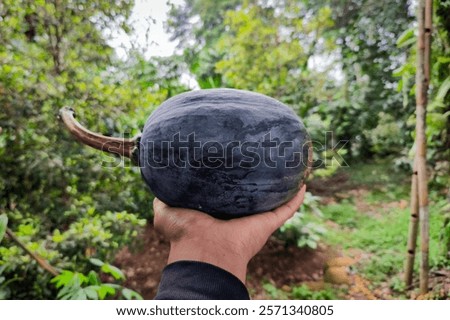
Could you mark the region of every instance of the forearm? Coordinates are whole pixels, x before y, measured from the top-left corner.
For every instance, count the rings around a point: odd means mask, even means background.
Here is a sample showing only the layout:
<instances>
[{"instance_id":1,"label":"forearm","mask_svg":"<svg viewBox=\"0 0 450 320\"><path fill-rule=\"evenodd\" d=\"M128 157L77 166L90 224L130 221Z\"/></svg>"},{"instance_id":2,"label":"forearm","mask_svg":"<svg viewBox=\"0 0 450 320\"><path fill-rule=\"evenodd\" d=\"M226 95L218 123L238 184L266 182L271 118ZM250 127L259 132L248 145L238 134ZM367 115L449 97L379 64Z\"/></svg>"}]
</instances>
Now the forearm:
<instances>
[{"instance_id":1,"label":"forearm","mask_svg":"<svg viewBox=\"0 0 450 320\"><path fill-rule=\"evenodd\" d=\"M210 264L196 261L179 261L169 264L165 267L157 294L155 299L162 300L243 300L250 299L247 290L242 282L229 272Z\"/></svg>"}]
</instances>

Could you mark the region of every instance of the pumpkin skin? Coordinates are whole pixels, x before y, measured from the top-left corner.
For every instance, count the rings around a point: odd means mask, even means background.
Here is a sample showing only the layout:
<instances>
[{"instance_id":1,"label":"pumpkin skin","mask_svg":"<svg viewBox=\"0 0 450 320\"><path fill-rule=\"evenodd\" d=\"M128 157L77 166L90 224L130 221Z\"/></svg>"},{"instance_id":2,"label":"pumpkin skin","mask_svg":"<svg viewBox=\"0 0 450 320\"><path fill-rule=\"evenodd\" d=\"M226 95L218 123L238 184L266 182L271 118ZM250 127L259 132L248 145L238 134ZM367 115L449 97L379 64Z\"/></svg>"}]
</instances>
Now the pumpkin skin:
<instances>
[{"instance_id":1,"label":"pumpkin skin","mask_svg":"<svg viewBox=\"0 0 450 320\"><path fill-rule=\"evenodd\" d=\"M139 151L139 163L144 180L156 197L171 206L200 210L218 218L227 219L259 213L271 210L290 200L300 189L309 170L311 153L309 137L303 124L299 118L290 108L276 100L263 95L246 91L230 89L210 89L188 92L171 98L160 105L147 120L141 137Z\"/></svg>"}]
</instances>

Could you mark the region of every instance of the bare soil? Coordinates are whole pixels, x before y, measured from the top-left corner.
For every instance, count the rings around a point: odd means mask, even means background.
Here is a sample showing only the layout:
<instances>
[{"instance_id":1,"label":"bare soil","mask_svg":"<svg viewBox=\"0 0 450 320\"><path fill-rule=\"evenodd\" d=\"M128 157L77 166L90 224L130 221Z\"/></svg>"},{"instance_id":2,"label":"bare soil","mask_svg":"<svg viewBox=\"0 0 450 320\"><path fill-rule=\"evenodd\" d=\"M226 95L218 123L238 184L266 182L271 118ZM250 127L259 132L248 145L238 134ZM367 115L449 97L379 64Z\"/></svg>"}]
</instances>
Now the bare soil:
<instances>
[{"instance_id":1,"label":"bare soil","mask_svg":"<svg viewBox=\"0 0 450 320\"><path fill-rule=\"evenodd\" d=\"M302 249L292 246L285 247L283 243L272 237L258 255L253 258L249 265L248 271L247 286L253 299L263 299L267 298L262 287L264 283L269 282L280 288L299 284L306 281L316 281L322 277L325 263L327 259L327 248L321 248L314 250ZM115 264L124 271L127 278L125 286L137 291L146 299L153 299L156 294L162 271L166 263L169 250L169 243L160 235L155 232L152 224L148 224L133 251L129 248L122 249L116 257Z\"/></svg>"}]
</instances>

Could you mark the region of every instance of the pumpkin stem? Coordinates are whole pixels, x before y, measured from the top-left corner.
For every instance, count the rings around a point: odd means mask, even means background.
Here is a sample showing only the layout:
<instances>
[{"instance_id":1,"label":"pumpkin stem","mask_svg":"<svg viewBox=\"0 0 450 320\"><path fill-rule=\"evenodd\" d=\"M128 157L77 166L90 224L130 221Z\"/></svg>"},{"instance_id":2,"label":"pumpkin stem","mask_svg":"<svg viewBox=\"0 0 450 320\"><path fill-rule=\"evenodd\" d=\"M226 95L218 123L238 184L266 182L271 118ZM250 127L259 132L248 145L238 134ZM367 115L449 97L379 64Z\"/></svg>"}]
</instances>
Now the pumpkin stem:
<instances>
[{"instance_id":1,"label":"pumpkin stem","mask_svg":"<svg viewBox=\"0 0 450 320\"><path fill-rule=\"evenodd\" d=\"M140 134L130 139L112 137L108 137L91 131L82 126L75 118L75 113L73 109L69 107L62 107L59 112L59 116L71 134L79 141L89 146L102 151L127 157L133 160L137 165L138 159L138 151L140 136Z\"/></svg>"}]
</instances>

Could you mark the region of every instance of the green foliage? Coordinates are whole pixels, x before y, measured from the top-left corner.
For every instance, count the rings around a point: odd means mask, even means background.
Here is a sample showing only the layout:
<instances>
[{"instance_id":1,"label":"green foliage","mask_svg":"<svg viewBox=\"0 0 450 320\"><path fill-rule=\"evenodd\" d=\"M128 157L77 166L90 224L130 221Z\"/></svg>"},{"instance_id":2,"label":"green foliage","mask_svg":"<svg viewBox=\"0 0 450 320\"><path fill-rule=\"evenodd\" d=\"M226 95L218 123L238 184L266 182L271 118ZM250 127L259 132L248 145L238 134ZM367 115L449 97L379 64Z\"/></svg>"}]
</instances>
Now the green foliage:
<instances>
[{"instance_id":1,"label":"green foliage","mask_svg":"<svg viewBox=\"0 0 450 320\"><path fill-rule=\"evenodd\" d=\"M345 228L327 230L326 241L331 244L338 245L345 249L352 248L360 249L370 254L370 258L359 266L360 271L369 279L375 282L384 281L391 276L397 275L402 270L405 257L407 228L410 214L408 209L386 207L387 201L393 201L388 198L377 196L377 200L373 205L377 206L376 211L366 212L360 212L351 204L345 201L322 209L325 217ZM430 263L431 267L448 266L449 261L446 249L447 244L441 240L442 230L446 230L444 212L448 212L448 202L444 199L439 199L436 194L432 194L430 208Z\"/></svg>"},{"instance_id":2,"label":"green foliage","mask_svg":"<svg viewBox=\"0 0 450 320\"><path fill-rule=\"evenodd\" d=\"M55 246L62 254L70 256L79 261L83 261L86 249L90 248L94 251L96 255L104 259L113 259L116 252L124 243L129 243L137 236L139 228L145 226L145 220L137 218L136 214L124 212L106 212L99 215L96 211L92 211L85 217L81 217L75 222L69 225L67 229L62 232L58 229L54 229L51 239Z\"/></svg>"},{"instance_id":3,"label":"green foliage","mask_svg":"<svg viewBox=\"0 0 450 320\"><path fill-rule=\"evenodd\" d=\"M332 148L328 148L325 145L319 155L315 155L314 158L316 159L320 159L316 165L316 163L313 165L314 169L311 174L313 178L314 177L324 178L333 176L340 168L348 166L344 159L344 158L347 153L346 149L333 150ZM317 153L317 150L314 150L314 153Z\"/></svg>"},{"instance_id":4,"label":"green foliage","mask_svg":"<svg viewBox=\"0 0 450 320\"><path fill-rule=\"evenodd\" d=\"M168 30L172 35L171 40L179 40L179 46L184 49L183 59L188 63L190 70L195 76L200 88L214 88L222 86L222 75L215 72L215 64L222 59L223 53L217 51L215 47L218 40L227 28L224 22L227 11L235 9L242 4L242 0L223 0L219 1L209 0L186 0L183 5L178 6L172 5L166 26Z\"/></svg>"},{"instance_id":5,"label":"green foliage","mask_svg":"<svg viewBox=\"0 0 450 320\"><path fill-rule=\"evenodd\" d=\"M440 248L439 249L439 255L436 261L436 265L446 268L450 267L450 204L443 201L441 203L441 207L438 213L442 215L443 221L442 226L438 235L439 239Z\"/></svg>"},{"instance_id":6,"label":"green foliage","mask_svg":"<svg viewBox=\"0 0 450 320\"><path fill-rule=\"evenodd\" d=\"M1 214L0 217L0 244L6 232L8 222L8 218L5 214Z\"/></svg>"},{"instance_id":7,"label":"green foliage","mask_svg":"<svg viewBox=\"0 0 450 320\"><path fill-rule=\"evenodd\" d=\"M125 288L118 284L112 283L102 283L98 273L92 270L86 275L81 273L64 270L61 274L53 278L51 281L59 291L58 290L57 298L63 300L102 300L114 297L119 294L124 298L128 300L138 299L142 301L142 297L136 292L127 288ZM105 274L110 275L116 280L125 280L125 277L121 271L116 267L101 261L101 260L92 258L90 260L92 264L101 267L101 272Z\"/></svg>"},{"instance_id":8,"label":"green foliage","mask_svg":"<svg viewBox=\"0 0 450 320\"><path fill-rule=\"evenodd\" d=\"M392 278L390 285L391 289L396 292L401 293L405 292L406 290L406 286L405 282L403 278L398 276L396 276Z\"/></svg>"},{"instance_id":9,"label":"green foliage","mask_svg":"<svg viewBox=\"0 0 450 320\"><path fill-rule=\"evenodd\" d=\"M305 67L317 41L323 40L326 46L332 48L334 44L323 37L323 31L334 23L330 20L331 8L323 7L317 15L310 18L297 16L302 13L303 5L297 1L298 5L293 4L284 8L283 12L276 12L275 8L253 5L245 6L237 11L228 11L225 22L229 27L229 32L225 33L220 39L217 46L218 50L225 53L223 59L216 64L216 71L223 75L226 84L232 87L260 92L279 99L303 110L310 107L304 103L314 98L309 96L307 91L301 92L299 84L306 83L305 88L312 86L312 78L316 81L324 81L319 74L307 71ZM297 41L291 40L303 37L313 37L313 33L315 38L311 45Z\"/></svg>"},{"instance_id":10,"label":"green foliage","mask_svg":"<svg viewBox=\"0 0 450 320\"><path fill-rule=\"evenodd\" d=\"M379 119L377 126L372 129L372 130L365 132L370 142L372 151L380 155L387 154L395 154L395 152L403 147L404 142L397 138L402 135L403 124L401 120L396 120L393 116L389 114L381 111L378 115Z\"/></svg>"},{"instance_id":11,"label":"green foliage","mask_svg":"<svg viewBox=\"0 0 450 320\"><path fill-rule=\"evenodd\" d=\"M294 287L292 290L292 298L298 300L333 300L337 299L337 297L333 290L330 288L324 290L316 291L311 290L307 285L300 285L302 286Z\"/></svg>"},{"instance_id":12,"label":"green foliage","mask_svg":"<svg viewBox=\"0 0 450 320\"><path fill-rule=\"evenodd\" d=\"M325 229L320 222L321 212L318 205L318 197L313 196L310 192L305 193L305 199L301 209L278 230L276 234L277 238L286 241L287 244L294 244L301 248L303 247L307 247L311 249L316 249L319 241L325 232Z\"/></svg>"},{"instance_id":13,"label":"green foliage","mask_svg":"<svg viewBox=\"0 0 450 320\"><path fill-rule=\"evenodd\" d=\"M338 138L350 140L352 155L365 157L374 153L399 153L401 146L411 142L408 133L410 127L406 125L407 115L414 109L402 107L401 96L394 91L396 81L391 72L400 65L403 58L403 51L396 46L396 41L402 32L410 27L413 17L408 12L408 0L398 0L390 2L388 11L383 9L384 3L375 0L353 1L323 1L327 3L337 3L334 13L334 18L337 22L337 40L340 44L345 82L341 92L336 94L335 99L332 126L336 131ZM378 142L377 136L372 136L372 129L388 124L392 127L400 126L401 135L396 135L394 140L383 149L383 144ZM384 11L382 15L374 13ZM394 134L395 130L386 134ZM387 120L385 114L390 116Z\"/></svg>"},{"instance_id":14,"label":"green foliage","mask_svg":"<svg viewBox=\"0 0 450 320\"><path fill-rule=\"evenodd\" d=\"M88 257L93 254L98 257L111 260L120 247L130 242L136 237L138 228L145 223L145 219L137 219L135 214L107 212L103 215L94 215L80 219L68 226L67 230L61 232L57 229L50 235L43 239L35 238L41 232L34 224L20 224L16 233L20 240L26 243L29 248L51 263L61 268L75 268L80 271L89 270L90 266ZM49 280L48 275L42 272L33 260L28 256L15 244L7 242L4 246L0 247L0 263L3 275L13 278L27 272L36 275L35 281L41 284L46 289L44 294L52 295L52 288L43 284ZM114 278L119 279L121 271L106 264L101 270L106 273L111 273ZM16 291L13 295L19 295L21 291ZM17 285L13 281L11 284Z\"/></svg>"},{"instance_id":15,"label":"green foliage","mask_svg":"<svg viewBox=\"0 0 450 320\"><path fill-rule=\"evenodd\" d=\"M368 279L375 282L380 282L385 281L394 275L398 274L402 267L405 259L405 255L400 254L400 252L396 250L390 250L387 248L382 251L382 255L378 256L376 255L369 260L368 263L363 266L361 271L365 274Z\"/></svg>"},{"instance_id":16,"label":"green foliage","mask_svg":"<svg viewBox=\"0 0 450 320\"><path fill-rule=\"evenodd\" d=\"M349 228L354 228L361 223L361 220L364 220L366 217L357 211L354 205L350 203L346 200L344 200L337 204L328 205L322 209L324 214L325 218L335 222L341 226Z\"/></svg>"},{"instance_id":17,"label":"green foliage","mask_svg":"<svg viewBox=\"0 0 450 320\"><path fill-rule=\"evenodd\" d=\"M2 110L0 114L0 215L7 214L9 227L30 248L59 269L74 270L82 275L91 269L87 259L93 255L110 262L119 248L131 243L147 219L152 217L152 198L140 176L139 170L128 162L99 153L76 142L61 125L57 118L58 110L64 106L73 107L80 122L92 130L113 136L129 136L137 134L151 111L165 99L187 89L178 82L183 69L178 59L155 59L147 62L137 52L130 52L128 61L117 60L113 49L108 44L110 30L128 33L132 31L128 21L134 2L129 0L105 1L55 1L7 0L0 3L1 28L0 33L0 103ZM3 239L0 248L0 277L7 279L0 284L0 293L3 297L20 299L55 298L55 289L49 282L51 277L40 269L36 263L11 241Z\"/></svg>"},{"instance_id":18,"label":"green foliage","mask_svg":"<svg viewBox=\"0 0 450 320\"><path fill-rule=\"evenodd\" d=\"M278 300L276 299L283 300L287 300L288 298L288 293L279 289L271 283L268 282L268 283L263 284L263 288L267 294L271 299Z\"/></svg>"},{"instance_id":19,"label":"green foliage","mask_svg":"<svg viewBox=\"0 0 450 320\"><path fill-rule=\"evenodd\" d=\"M337 291L331 287L328 287L322 290L312 290L306 285L296 286L292 287L290 293L279 289L271 283L266 283L262 286L268 296L272 299L279 300L285 300L289 299L296 300L334 300L339 298L335 291Z\"/></svg>"},{"instance_id":20,"label":"green foliage","mask_svg":"<svg viewBox=\"0 0 450 320\"><path fill-rule=\"evenodd\" d=\"M383 200L383 197L389 197L393 200L408 196L410 189L410 173L408 165L407 170L395 163L400 158L386 157L384 159L372 160L368 160L364 162L352 164L349 168L343 168L342 171L349 175L349 180L352 185L364 187L367 186L371 186L371 196L380 193L381 198L378 200Z\"/></svg>"},{"instance_id":21,"label":"green foliage","mask_svg":"<svg viewBox=\"0 0 450 320\"><path fill-rule=\"evenodd\" d=\"M448 168L448 160L450 157L449 144L450 146L449 134L450 112L450 78L448 74L450 70L450 27L447 21L449 1L435 1L434 8L436 8L433 22L436 30L433 34L433 38L431 50L431 76L426 119L427 153L428 160L435 168L439 169L441 161L445 161L447 163L444 170ZM414 78L416 70L416 54L417 50L416 41L416 37L412 29L408 29L397 39L397 46L408 50L408 57L405 63L394 71L393 75L397 77L401 77L397 89L403 93L403 102L404 106L410 105L408 124L413 128L415 121L415 115L413 111L415 106L414 102L409 98L415 94ZM435 181L441 185L446 185L441 181Z\"/></svg>"},{"instance_id":22,"label":"green foliage","mask_svg":"<svg viewBox=\"0 0 450 320\"><path fill-rule=\"evenodd\" d=\"M337 141L347 140L348 157L366 157L372 155L400 154L405 155L412 140L409 131L415 127L406 121L413 112L412 99L408 96L408 103L402 103L405 94L394 89L409 79L398 80L392 71L398 69L404 61L404 51L414 40L412 29L413 15L409 14L409 1L397 0L390 4L390 10L386 11L383 3L375 0L358 0L346 1L324 0L314 2L285 0L276 2L245 0L220 1L220 5L211 0L188 0L183 6L172 6L168 27L173 39L179 40L191 70L202 88L225 86L261 92L274 97L292 106L303 118L314 140L323 143L325 130L334 132Z\"/></svg>"},{"instance_id":23,"label":"green foliage","mask_svg":"<svg viewBox=\"0 0 450 320\"><path fill-rule=\"evenodd\" d=\"M110 274L116 280L125 280L125 277L121 270L116 267L95 258L92 258L88 260L93 264L97 266L101 267L101 271L106 274Z\"/></svg>"},{"instance_id":24,"label":"green foliage","mask_svg":"<svg viewBox=\"0 0 450 320\"><path fill-rule=\"evenodd\" d=\"M292 106L298 113L304 117L329 99L333 85L326 75L328 68L324 71L308 68L308 63L314 54L321 54L327 50L332 52L335 47L333 40L325 32L333 23L331 16L331 9L326 6L320 8L317 14L310 15L306 3L295 1L284 1L270 5L262 5L257 2L253 3L246 3L238 10L227 12L225 23L228 27L227 32L223 33L216 46L217 50L224 53L222 59L216 63L216 71L223 76L224 83L228 86L236 88L260 92L276 98ZM315 140L323 138L311 133Z\"/></svg>"}]
</instances>

